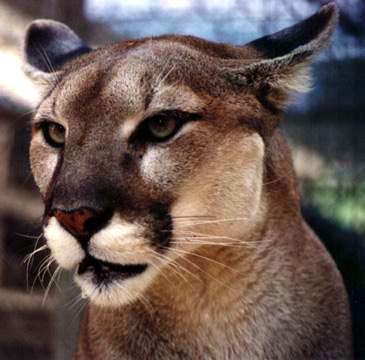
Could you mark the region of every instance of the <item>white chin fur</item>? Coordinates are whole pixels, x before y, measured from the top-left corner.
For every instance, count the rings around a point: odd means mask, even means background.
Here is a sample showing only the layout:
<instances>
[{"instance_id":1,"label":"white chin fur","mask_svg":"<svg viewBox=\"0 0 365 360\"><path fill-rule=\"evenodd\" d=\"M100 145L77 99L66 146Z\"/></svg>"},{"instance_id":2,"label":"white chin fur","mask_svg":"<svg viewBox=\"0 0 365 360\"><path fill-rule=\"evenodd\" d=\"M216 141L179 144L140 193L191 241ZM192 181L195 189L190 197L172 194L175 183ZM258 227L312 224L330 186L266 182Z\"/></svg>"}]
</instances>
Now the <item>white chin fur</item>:
<instances>
[{"instance_id":1,"label":"white chin fur","mask_svg":"<svg viewBox=\"0 0 365 360\"><path fill-rule=\"evenodd\" d=\"M139 298L143 298L143 293L153 280L157 272L156 269L149 266L143 273L134 277L120 281L116 280L109 284L105 285L96 285L92 280L91 275L87 274L81 275L75 274L75 280L81 289L82 293L82 297L87 298L94 304L103 307L118 307L132 302Z\"/></svg>"},{"instance_id":2,"label":"white chin fur","mask_svg":"<svg viewBox=\"0 0 365 360\"><path fill-rule=\"evenodd\" d=\"M59 265L64 268L69 270L75 267L82 261L85 256L85 252L84 252L76 239L60 225L56 218L52 217L49 221L48 225L44 229L44 235L47 240L48 247L50 248L52 255Z\"/></svg>"}]
</instances>

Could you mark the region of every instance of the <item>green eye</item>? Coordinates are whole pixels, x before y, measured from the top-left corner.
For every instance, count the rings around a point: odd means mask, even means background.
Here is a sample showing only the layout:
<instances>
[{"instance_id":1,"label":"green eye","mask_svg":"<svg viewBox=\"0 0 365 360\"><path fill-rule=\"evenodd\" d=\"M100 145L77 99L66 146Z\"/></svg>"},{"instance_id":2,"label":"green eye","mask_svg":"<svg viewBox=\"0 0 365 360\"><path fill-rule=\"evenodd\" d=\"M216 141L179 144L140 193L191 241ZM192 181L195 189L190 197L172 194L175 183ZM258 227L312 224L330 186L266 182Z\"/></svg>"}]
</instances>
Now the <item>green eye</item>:
<instances>
[{"instance_id":1,"label":"green eye","mask_svg":"<svg viewBox=\"0 0 365 360\"><path fill-rule=\"evenodd\" d=\"M147 143L163 143L172 138L188 122L196 121L202 118L201 113L191 113L184 111L174 109L176 110L164 110L144 120L139 126L129 139L130 144Z\"/></svg>"},{"instance_id":2,"label":"green eye","mask_svg":"<svg viewBox=\"0 0 365 360\"><path fill-rule=\"evenodd\" d=\"M150 135L158 140L162 140L166 139L175 133L178 127L178 121L173 117L166 117L158 116L160 117L155 117L148 120L146 125L148 131Z\"/></svg>"},{"instance_id":3,"label":"green eye","mask_svg":"<svg viewBox=\"0 0 365 360\"><path fill-rule=\"evenodd\" d=\"M51 146L56 147L61 147L64 145L65 141L65 128L61 125L57 123L51 122L44 122L42 125L42 130L45 141Z\"/></svg>"}]
</instances>

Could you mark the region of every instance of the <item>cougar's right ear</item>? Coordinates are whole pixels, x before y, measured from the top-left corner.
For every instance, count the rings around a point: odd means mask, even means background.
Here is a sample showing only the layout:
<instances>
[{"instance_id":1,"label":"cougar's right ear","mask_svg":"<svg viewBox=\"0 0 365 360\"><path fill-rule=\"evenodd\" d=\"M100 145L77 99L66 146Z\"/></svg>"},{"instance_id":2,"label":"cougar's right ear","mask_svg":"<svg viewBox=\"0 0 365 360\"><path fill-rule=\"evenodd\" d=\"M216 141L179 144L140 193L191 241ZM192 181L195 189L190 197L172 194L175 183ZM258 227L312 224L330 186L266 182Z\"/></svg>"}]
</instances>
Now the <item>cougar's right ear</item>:
<instances>
[{"instance_id":1,"label":"cougar's right ear","mask_svg":"<svg viewBox=\"0 0 365 360\"><path fill-rule=\"evenodd\" d=\"M84 43L71 29L64 24L53 20L35 20L27 28L23 46L23 68L25 72L29 77L37 82L45 83L49 83L53 78L57 77L57 73L65 62L81 54L91 51L91 48Z\"/></svg>"}]
</instances>

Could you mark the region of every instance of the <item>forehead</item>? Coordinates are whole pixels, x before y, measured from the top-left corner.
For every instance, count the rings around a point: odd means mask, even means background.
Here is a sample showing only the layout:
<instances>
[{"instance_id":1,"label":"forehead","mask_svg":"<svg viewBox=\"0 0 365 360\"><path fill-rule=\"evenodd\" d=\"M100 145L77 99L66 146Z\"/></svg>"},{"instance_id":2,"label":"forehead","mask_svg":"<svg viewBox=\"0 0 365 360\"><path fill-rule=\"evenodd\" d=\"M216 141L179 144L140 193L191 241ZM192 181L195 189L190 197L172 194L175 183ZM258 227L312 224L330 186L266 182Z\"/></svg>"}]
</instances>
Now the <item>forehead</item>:
<instances>
[{"instance_id":1,"label":"forehead","mask_svg":"<svg viewBox=\"0 0 365 360\"><path fill-rule=\"evenodd\" d=\"M169 44L148 42L130 50L118 51L112 47L107 51L97 52L79 64L66 68L65 72L47 100L40 107L47 110L51 108L66 117L84 113L88 114L92 111L103 111L107 113L111 109L116 109L120 114L129 115L143 111L176 108L182 108L187 111L193 111L200 110L202 103L201 97L189 85L190 76L187 72L185 58L189 50L181 46L175 46L173 52Z\"/></svg>"}]
</instances>

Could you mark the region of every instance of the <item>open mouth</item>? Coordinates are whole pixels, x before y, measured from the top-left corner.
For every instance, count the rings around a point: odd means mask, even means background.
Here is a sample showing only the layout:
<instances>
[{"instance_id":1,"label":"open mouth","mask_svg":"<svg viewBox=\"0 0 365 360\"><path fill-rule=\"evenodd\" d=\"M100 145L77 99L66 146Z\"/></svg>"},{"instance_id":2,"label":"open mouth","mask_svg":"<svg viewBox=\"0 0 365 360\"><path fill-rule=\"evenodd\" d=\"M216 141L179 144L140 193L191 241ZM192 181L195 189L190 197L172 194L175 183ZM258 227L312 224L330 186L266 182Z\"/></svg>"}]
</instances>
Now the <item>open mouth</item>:
<instances>
[{"instance_id":1,"label":"open mouth","mask_svg":"<svg viewBox=\"0 0 365 360\"><path fill-rule=\"evenodd\" d=\"M122 280L130 278L138 275L144 272L147 268L147 264L131 264L123 265L112 263L107 262L100 260L89 255L80 263L77 271L78 275L83 275L89 272L92 276L92 280L97 284L101 284L102 283L106 284L118 279L118 280Z\"/></svg>"}]
</instances>

